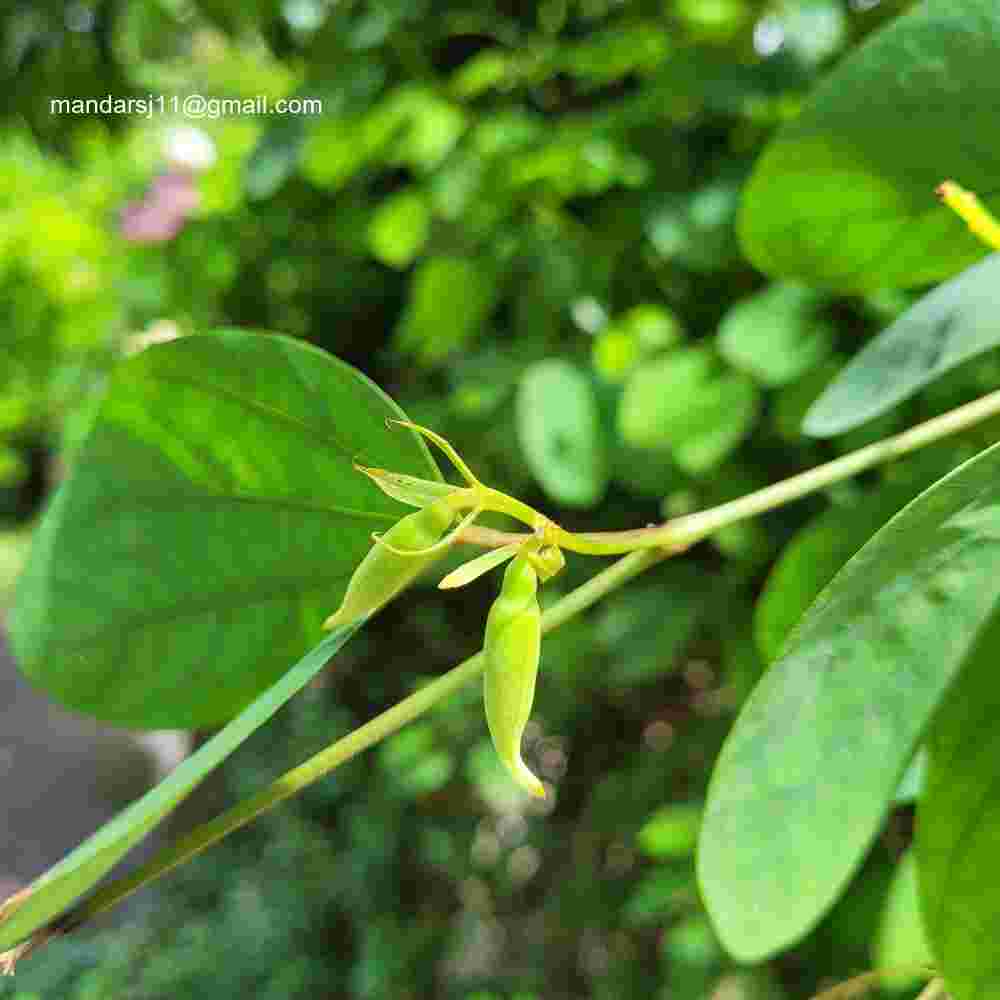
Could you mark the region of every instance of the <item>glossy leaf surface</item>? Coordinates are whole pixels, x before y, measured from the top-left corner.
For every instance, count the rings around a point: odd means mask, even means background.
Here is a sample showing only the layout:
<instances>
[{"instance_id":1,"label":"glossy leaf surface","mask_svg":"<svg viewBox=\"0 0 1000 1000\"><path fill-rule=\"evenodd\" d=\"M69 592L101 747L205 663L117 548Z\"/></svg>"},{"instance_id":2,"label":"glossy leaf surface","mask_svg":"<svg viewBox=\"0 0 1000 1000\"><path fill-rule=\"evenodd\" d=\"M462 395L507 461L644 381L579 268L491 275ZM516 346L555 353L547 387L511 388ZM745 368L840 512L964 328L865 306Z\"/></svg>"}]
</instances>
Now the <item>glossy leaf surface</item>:
<instances>
[{"instance_id":1,"label":"glossy leaf surface","mask_svg":"<svg viewBox=\"0 0 1000 1000\"><path fill-rule=\"evenodd\" d=\"M903 509L832 579L788 641L783 658L768 671L745 705L720 754L710 786L699 849L698 870L704 899L724 944L738 960L757 961L800 939L829 909L865 855L922 732L1000 597L1000 446L995 446L958 468Z\"/></svg>"},{"instance_id":2,"label":"glossy leaf surface","mask_svg":"<svg viewBox=\"0 0 1000 1000\"><path fill-rule=\"evenodd\" d=\"M22 668L32 681L73 710L118 723L151 728L209 727L234 716L321 636L320 623L340 603L347 580L370 546L370 533L384 529L408 512L353 468L355 461L427 478L439 475L421 442L408 430L386 427L386 418L403 416L391 400L357 371L313 347L280 336L226 330L156 346L120 365L113 375L96 421L38 530L11 617L13 640Z\"/></svg>"}]
</instances>

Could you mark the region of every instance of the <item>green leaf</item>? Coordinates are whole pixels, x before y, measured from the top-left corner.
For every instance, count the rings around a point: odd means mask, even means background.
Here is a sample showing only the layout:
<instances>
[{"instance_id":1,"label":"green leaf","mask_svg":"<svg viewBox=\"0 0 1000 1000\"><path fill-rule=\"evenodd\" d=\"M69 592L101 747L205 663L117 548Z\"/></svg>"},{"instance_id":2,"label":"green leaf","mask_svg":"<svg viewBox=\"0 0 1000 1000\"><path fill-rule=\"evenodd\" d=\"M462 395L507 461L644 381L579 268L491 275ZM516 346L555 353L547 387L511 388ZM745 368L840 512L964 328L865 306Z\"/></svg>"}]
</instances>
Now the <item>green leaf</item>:
<instances>
[{"instance_id":1,"label":"green leaf","mask_svg":"<svg viewBox=\"0 0 1000 1000\"><path fill-rule=\"evenodd\" d=\"M471 258L442 256L423 260L413 275L410 297L396 337L396 344L400 349L417 355L424 364L435 364L473 338L488 317L494 303L494 291L492 278Z\"/></svg>"},{"instance_id":2,"label":"green leaf","mask_svg":"<svg viewBox=\"0 0 1000 1000\"><path fill-rule=\"evenodd\" d=\"M984 256L984 248L953 213L935 200L935 187L949 177L980 194L991 207L1000 207L996 178L999 166L994 142L997 89L995 68L1000 57L1000 8L991 0L927 0L880 31L849 56L816 88L800 115L784 127L758 161L744 194L739 228L744 249L755 265L768 273L849 290L927 284L950 276Z\"/></svg>"},{"instance_id":3,"label":"green leaf","mask_svg":"<svg viewBox=\"0 0 1000 1000\"><path fill-rule=\"evenodd\" d=\"M682 470L693 475L706 473L722 462L738 445L751 428L757 412L758 395L753 383L747 376L727 369L708 346L700 346L672 352L664 358L641 365L627 381L619 406L618 425L622 439L632 447L653 449L666 447Z\"/></svg>"},{"instance_id":4,"label":"green leaf","mask_svg":"<svg viewBox=\"0 0 1000 1000\"><path fill-rule=\"evenodd\" d=\"M180 804L201 781L320 671L357 630L348 626L334 632L308 653L276 682L199 749L175 768L168 777L115 817L57 864L33 882L25 902L0 923L0 952L10 949L56 917L97 883L123 856Z\"/></svg>"},{"instance_id":5,"label":"green leaf","mask_svg":"<svg viewBox=\"0 0 1000 1000\"><path fill-rule=\"evenodd\" d=\"M933 967L935 962L929 946L920 913L916 859L913 851L909 850L904 854L893 877L875 947L874 963L877 968L885 970L885 984L895 990L917 987L927 977L913 968ZM908 969L915 971L893 971Z\"/></svg>"},{"instance_id":6,"label":"green leaf","mask_svg":"<svg viewBox=\"0 0 1000 1000\"><path fill-rule=\"evenodd\" d=\"M909 483L889 483L871 492L849 507L831 507L809 522L785 548L769 576L754 613L755 640L762 655L769 662L777 658L787 637L817 596L836 573L885 523L916 495L920 487Z\"/></svg>"},{"instance_id":7,"label":"green leaf","mask_svg":"<svg viewBox=\"0 0 1000 1000\"><path fill-rule=\"evenodd\" d=\"M654 304L641 304L631 308L606 325L595 339L591 354L593 367L603 378L613 382L623 380L640 360L646 356L658 353L678 345L683 340L684 334L680 322L672 312Z\"/></svg>"},{"instance_id":8,"label":"green leaf","mask_svg":"<svg viewBox=\"0 0 1000 1000\"><path fill-rule=\"evenodd\" d=\"M770 669L745 705L720 754L710 786L699 848L698 871L705 902L726 947L741 961L758 961L802 938L828 910L865 855L924 728L1000 596L1000 444L964 464L905 507L836 576L789 639L784 658Z\"/></svg>"},{"instance_id":9,"label":"green leaf","mask_svg":"<svg viewBox=\"0 0 1000 1000\"><path fill-rule=\"evenodd\" d=\"M797 285L775 284L760 293L733 306L721 321L718 334L718 351L733 367L746 372L767 386L780 386L793 381L824 360L832 351L834 328L817 313L823 300L816 292Z\"/></svg>"},{"instance_id":10,"label":"green leaf","mask_svg":"<svg viewBox=\"0 0 1000 1000\"><path fill-rule=\"evenodd\" d=\"M646 822L637 835L639 845L646 854L656 859L677 859L687 857L694 851L701 822L702 808L700 804L691 803L687 804L674 804L662 807Z\"/></svg>"},{"instance_id":11,"label":"green leaf","mask_svg":"<svg viewBox=\"0 0 1000 1000\"><path fill-rule=\"evenodd\" d=\"M924 297L870 343L838 375L809 409L803 423L804 433L823 438L845 432L885 412L959 364L1000 344L1000 254L994 254Z\"/></svg>"},{"instance_id":12,"label":"green leaf","mask_svg":"<svg viewBox=\"0 0 1000 1000\"><path fill-rule=\"evenodd\" d=\"M430 227L430 211L426 198L417 191L402 191L383 201L374 214L368 233L369 245L374 256L385 264L397 268L405 268L414 260L427 241Z\"/></svg>"},{"instance_id":13,"label":"green leaf","mask_svg":"<svg viewBox=\"0 0 1000 1000\"><path fill-rule=\"evenodd\" d=\"M529 468L548 495L557 502L572 507L590 508L600 502L607 488L609 473L605 452L598 405L590 380L571 363L561 360L549 360L535 364L524 373L517 395L517 429L519 441Z\"/></svg>"},{"instance_id":14,"label":"green leaf","mask_svg":"<svg viewBox=\"0 0 1000 1000\"><path fill-rule=\"evenodd\" d=\"M1000 730L997 726L1000 698L996 669L1000 627L1000 617L994 617L934 721L928 738L929 768L923 797L919 808L916 843L922 911L931 946L953 1000L980 1000L1000 993L1000 968L996 954L996 929L1000 920L1000 885L994 877L1000 831L1000 787L997 782L997 761L1000 756Z\"/></svg>"},{"instance_id":15,"label":"green leaf","mask_svg":"<svg viewBox=\"0 0 1000 1000\"><path fill-rule=\"evenodd\" d=\"M382 530L407 512L353 467L355 461L424 477L439 476L424 446L412 431L386 427L386 418L404 416L391 400L356 370L311 346L283 337L232 329L151 347L115 369L95 422L63 484L38 529L10 619L16 653L27 677L73 710L129 726L178 728L216 725L234 716L321 636L321 620L340 603L350 574L368 550L372 531Z\"/></svg>"}]
</instances>

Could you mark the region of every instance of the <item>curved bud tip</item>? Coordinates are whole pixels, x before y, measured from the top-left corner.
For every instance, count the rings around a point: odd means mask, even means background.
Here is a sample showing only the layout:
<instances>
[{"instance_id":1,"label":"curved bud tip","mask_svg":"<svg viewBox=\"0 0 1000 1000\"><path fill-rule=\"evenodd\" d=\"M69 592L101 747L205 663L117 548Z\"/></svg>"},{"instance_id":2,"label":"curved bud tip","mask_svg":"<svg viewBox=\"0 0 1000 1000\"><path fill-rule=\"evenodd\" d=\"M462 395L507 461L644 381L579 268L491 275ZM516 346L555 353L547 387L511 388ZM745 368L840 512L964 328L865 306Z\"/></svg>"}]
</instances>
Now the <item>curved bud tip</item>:
<instances>
[{"instance_id":1,"label":"curved bud tip","mask_svg":"<svg viewBox=\"0 0 1000 1000\"><path fill-rule=\"evenodd\" d=\"M452 463L470 487L481 489L482 485L454 447L443 437L430 429L406 420L387 418L387 424L407 428L419 434L436 445Z\"/></svg>"}]
</instances>

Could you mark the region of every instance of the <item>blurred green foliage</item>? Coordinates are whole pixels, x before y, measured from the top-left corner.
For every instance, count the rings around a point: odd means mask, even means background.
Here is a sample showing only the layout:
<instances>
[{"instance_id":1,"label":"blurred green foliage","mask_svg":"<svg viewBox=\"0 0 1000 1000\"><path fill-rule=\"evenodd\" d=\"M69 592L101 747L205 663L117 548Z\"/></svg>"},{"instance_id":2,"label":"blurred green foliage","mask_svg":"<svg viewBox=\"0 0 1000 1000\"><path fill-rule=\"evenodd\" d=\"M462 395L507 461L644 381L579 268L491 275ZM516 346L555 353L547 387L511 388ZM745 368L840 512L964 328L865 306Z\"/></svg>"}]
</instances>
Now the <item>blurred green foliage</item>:
<instances>
[{"instance_id":1,"label":"blurred green foliage","mask_svg":"<svg viewBox=\"0 0 1000 1000\"><path fill-rule=\"evenodd\" d=\"M761 147L831 63L908 4L894 0L546 0L541 3L259 1L234 7L211 0L65 3L16 1L4 14L0 154L0 517L19 531L58 476L116 359L155 340L227 324L272 329L308 339L363 369L415 418L452 438L483 479L544 508L576 530L625 529L729 499L972 398L982 390L983 362L964 366L876 424L824 442L803 437L800 418L849 356L910 301L899 293L842 298L784 283L769 284L741 257L733 226L744 179ZM794 622L789 587L807 601L890 513L988 437L984 430L751 524L734 526L546 639L528 757L556 792L546 804L527 804L502 771L489 745L478 690L471 690L165 881L155 906L136 913L124 929L66 939L27 961L0 994L21 997L448 997L517 1000L540 997L805 998L820 984L872 966L894 865L909 841L905 809L894 820L846 897L805 943L761 969L735 969L714 939L695 892L692 846L708 772L732 716ZM494 579L449 595L416 587L348 646L332 668L223 768L227 801L243 796L477 649ZM153 95L322 99L321 115L205 117L52 114L52 98ZM142 201L157 175L188 173L198 202L172 237L130 242L120 226L126 204ZM196 170L183 161L192 126L211 142L215 162ZM581 582L592 569L574 558L545 597ZM882 933L880 948L901 961L912 930ZM3 577L20 557L21 535L3 535ZM788 580L778 608L766 595L778 575ZM893 891L894 915L910 896Z\"/></svg>"}]
</instances>

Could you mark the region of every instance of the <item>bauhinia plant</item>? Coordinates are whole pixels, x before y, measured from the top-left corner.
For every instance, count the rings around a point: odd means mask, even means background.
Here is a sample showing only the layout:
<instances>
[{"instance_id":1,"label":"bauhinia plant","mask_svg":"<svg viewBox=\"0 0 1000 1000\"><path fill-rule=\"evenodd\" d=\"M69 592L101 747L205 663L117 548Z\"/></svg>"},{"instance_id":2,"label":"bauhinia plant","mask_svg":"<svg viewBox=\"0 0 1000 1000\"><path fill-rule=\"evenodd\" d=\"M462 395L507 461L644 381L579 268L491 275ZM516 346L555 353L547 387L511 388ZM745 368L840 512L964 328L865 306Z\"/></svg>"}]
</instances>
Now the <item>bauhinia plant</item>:
<instances>
[{"instance_id":1,"label":"bauhinia plant","mask_svg":"<svg viewBox=\"0 0 1000 1000\"><path fill-rule=\"evenodd\" d=\"M1000 919L1000 884L991 867L1000 818L994 776L1000 759L993 654L1000 627L1000 446L991 419L1000 415L999 391L799 475L712 508L639 530L573 533L522 501L483 483L443 437L409 422L394 402L348 365L288 337L229 329L155 346L117 367L74 466L40 525L10 624L24 672L66 706L132 726L221 726L215 736L157 786L0 909L0 943L9 963L56 934L68 932L417 717L460 687L484 674L485 713L494 744L515 780L537 795L546 790L521 759L521 735L530 713L542 638L654 564L724 529L979 424L989 444L895 514L839 571L783 643L780 655L744 706L716 766L701 831L697 869L704 900L723 944L741 961L761 961L800 939L828 911L864 857L920 744L926 747L929 769L919 788L915 859L923 919L936 962L926 996L987 997L1000 990L991 934ZM765 153L745 193L742 229L746 251L766 271L853 291L945 280L862 351L813 405L803 426L816 437L840 433L883 412L959 363L1000 344L1000 255L983 257L982 242L1000 251L1000 229L988 210L998 170L983 135L953 108L958 95L992 123L996 106L987 91L1000 46L1000 14L985 0L923 4L873 38L838 69ZM253 731L311 679L387 601L458 545L482 550L440 582L453 589L509 562L480 652L118 881L96 887L108 870ZM621 558L541 613L536 590L561 569L566 555ZM444 481L424 439L441 448L464 482ZM504 533L474 522L492 512L515 519L525 530ZM980 192L986 205L954 183L937 184L951 174Z\"/></svg>"}]
</instances>

